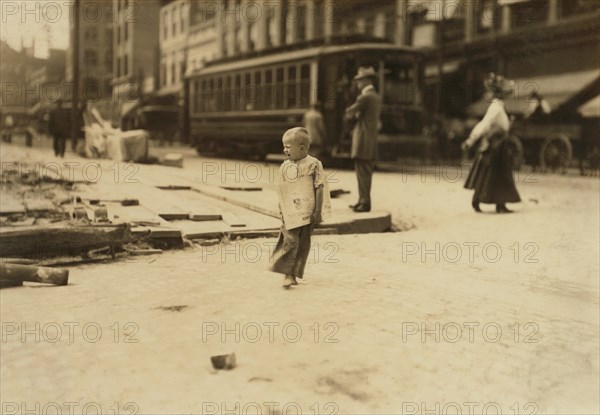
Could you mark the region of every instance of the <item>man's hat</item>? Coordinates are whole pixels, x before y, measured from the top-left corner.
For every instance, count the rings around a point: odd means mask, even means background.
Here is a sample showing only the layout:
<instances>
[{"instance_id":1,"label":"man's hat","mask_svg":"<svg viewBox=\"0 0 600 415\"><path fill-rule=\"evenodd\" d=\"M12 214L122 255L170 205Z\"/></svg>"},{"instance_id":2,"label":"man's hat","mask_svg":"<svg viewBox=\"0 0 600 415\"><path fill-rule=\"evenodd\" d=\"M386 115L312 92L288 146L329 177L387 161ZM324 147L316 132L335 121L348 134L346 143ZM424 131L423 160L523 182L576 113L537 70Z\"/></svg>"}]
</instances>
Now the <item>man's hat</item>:
<instances>
[{"instance_id":1,"label":"man's hat","mask_svg":"<svg viewBox=\"0 0 600 415\"><path fill-rule=\"evenodd\" d=\"M377 75L373 67L358 67L358 72L354 79L355 80L371 77L375 78L378 76Z\"/></svg>"}]
</instances>

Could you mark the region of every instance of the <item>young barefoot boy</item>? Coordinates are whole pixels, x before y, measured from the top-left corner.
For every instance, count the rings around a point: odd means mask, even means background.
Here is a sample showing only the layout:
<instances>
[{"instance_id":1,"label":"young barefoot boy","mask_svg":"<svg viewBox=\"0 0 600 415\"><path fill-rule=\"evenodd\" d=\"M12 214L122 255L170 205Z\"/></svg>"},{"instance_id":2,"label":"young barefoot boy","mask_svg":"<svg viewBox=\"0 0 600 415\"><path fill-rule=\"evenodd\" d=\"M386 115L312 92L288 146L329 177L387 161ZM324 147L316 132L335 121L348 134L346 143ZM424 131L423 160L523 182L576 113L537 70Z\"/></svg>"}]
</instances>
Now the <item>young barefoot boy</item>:
<instances>
[{"instance_id":1,"label":"young barefoot boy","mask_svg":"<svg viewBox=\"0 0 600 415\"><path fill-rule=\"evenodd\" d=\"M292 285L297 285L296 278L302 278L311 245L311 234L314 226L322 222L324 175L322 163L317 159L308 154L310 140L307 130L301 127L296 127L286 131L282 138L284 152L288 159L281 164L280 171L280 198L291 198L292 200L280 200L280 210L286 211L282 215L282 224L278 240L273 253L273 264L269 270L286 275L282 286L287 289Z\"/></svg>"}]
</instances>

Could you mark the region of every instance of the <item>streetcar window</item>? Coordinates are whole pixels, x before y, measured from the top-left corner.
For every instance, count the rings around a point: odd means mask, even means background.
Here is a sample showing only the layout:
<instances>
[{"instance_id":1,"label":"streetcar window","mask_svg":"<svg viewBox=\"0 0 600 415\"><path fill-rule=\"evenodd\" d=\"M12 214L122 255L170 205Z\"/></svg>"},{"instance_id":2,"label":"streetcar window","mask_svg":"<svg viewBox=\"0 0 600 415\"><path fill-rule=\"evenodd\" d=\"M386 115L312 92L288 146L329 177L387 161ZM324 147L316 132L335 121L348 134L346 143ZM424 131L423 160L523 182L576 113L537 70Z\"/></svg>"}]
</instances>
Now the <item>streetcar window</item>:
<instances>
[{"instance_id":1,"label":"streetcar window","mask_svg":"<svg viewBox=\"0 0 600 415\"><path fill-rule=\"evenodd\" d=\"M247 87L247 91L246 91L248 103L250 104L251 108L255 110L260 108L258 100L259 93L258 89L258 85L260 85L262 81L262 74L259 70L254 73L254 82L250 83Z\"/></svg>"},{"instance_id":2,"label":"streetcar window","mask_svg":"<svg viewBox=\"0 0 600 415\"><path fill-rule=\"evenodd\" d=\"M234 97L235 97L234 102L234 106L233 110L244 110L244 97L243 90L244 86L242 86L242 75L237 74L235 78ZM248 82L247 80L245 85L247 88Z\"/></svg>"},{"instance_id":3,"label":"streetcar window","mask_svg":"<svg viewBox=\"0 0 600 415\"><path fill-rule=\"evenodd\" d=\"M296 66L293 65L288 67L288 71L287 94L287 108L296 108L297 89L296 72Z\"/></svg>"},{"instance_id":4,"label":"streetcar window","mask_svg":"<svg viewBox=\"0 0 600 415\"><path fill-rule=\"evenodd\" d=\"M199 102L200 98L199 89L199 81L197 80L193 82L193 112L195 113L199 112Z\"/></svg>"},{"instance_id":5,"label":"streetcar window","mask_svg":"<svg viewBox=\"0 0 600 415\"><path fill-rule=\"evenodd\" d=\"M216 88L214 96L215 96L215 109L216 111L220 111L222 110L223 102L223 79L219 77L216 84Z\"/></svg>"},{"instance_id":6,"label":"streetcar window","mask_svg":"<svg viewBox=\"0 0 600 415\"><path fill-rule=\"evenodd\" d=\"M273 101L272 100L272 70L268 68L265 72L265 81L262 87L262 92L264 105L264 109L271 109Z\"/></svg>"},{"instance_id":7,"label":"streetcar window","mask_svg":"<svg viewBox=\"0 0 600 415\"><path fill-rule=\"evenodd\" d=\"M275 109L280 109L284 108L284 86L285 88L284 81L284 68L279 66L276 70L276 77L274 87L275 105Z\"/></svg>"},{"instance_id":8,"label":"streetcar window","mask_svg":"<svg viewBox=\"0 0 600 415\"><path fill-rule=\"evenodd\" d=\"M253 109L253 103L251 100L251 94L252 86L251 73L246 73L245 76L245 83L243 91L244 91L243 98L243 105L242 110L248 111Z\"/></svg>"},{"instance_id":9,"label":"streetcar window","mask_svg":"<svg viewBox=\"0 0 600 415\"><path fill-rule=\"evenodd\" d=\"M224 88L224 98L222 111L229 111L231 110L232 94L231 81L231 77L226 75L225 79Z\"/></svg>"},{"instance_id":10,"label":"streetcar window","mask_svg":"<svg viewBox=\"0 0 600 415\"><path fill-rule=\"evenodd\" d=\"M300 108L306 108L309 106L310 96L310 68L309 64L302 64L300 68Z\"/></svg>"},{"instance_id":11,"label":"streetcar window","mask_svg":"<svg viewBox=\"0 0 600 415\"><path fill-rule=\"evenodd\" d=\"M416 92L414 84L414 70L412 65L404 64L391 64L386 66L385 76L384 97L384 102L391 104L411 104L415 102L415 94Z\"/></svg>"},{"instance_id":12,"label":"streetcar window","mask_svg":"<svg viewBox=\"0 0 600 415\"><path fill-rule=\"evenodd\" d=\"M255 104L255 109L264 109L264 100L262 96L262 71L256 71L255 74L255 81L253 87L253 100Z\"/></svg>"}]
</instances>

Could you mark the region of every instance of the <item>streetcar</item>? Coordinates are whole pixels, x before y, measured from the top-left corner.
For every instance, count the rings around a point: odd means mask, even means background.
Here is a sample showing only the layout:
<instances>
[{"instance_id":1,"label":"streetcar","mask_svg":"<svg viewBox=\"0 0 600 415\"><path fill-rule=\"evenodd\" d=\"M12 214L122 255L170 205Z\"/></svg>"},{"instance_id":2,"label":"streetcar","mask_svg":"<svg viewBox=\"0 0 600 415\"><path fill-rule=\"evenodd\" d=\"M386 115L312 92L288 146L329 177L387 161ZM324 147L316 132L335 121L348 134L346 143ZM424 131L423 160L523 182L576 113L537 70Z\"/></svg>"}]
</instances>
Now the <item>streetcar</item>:
<instances>
[{"instance_id":1,"label":"streetcar","mask_svg":"<svg viewBox=\"0 0 600 415\"><path fill-rule=\"evenodd\" d=\"M281 153L281 136L286 129L301 125L303 115L313 103L319 103L324 120L326 135L323 145L327 157L350 158L350 128L344 120L344 109L354 102L359 92L352 81L360 66L372 66L377 72L375 87L383 97L381 124L378 140L380 159L396 161L400 156L424 145L422 133L423 105L422 93L423 77L422 55L416 49L371 40L362 42L344 43L311 44L291 50L283 49L237 58L227 58L212 62L188 75L186 79L188 102L188 133L199 154L266 157L270 153Z\"/></svg>"}]
</instances>

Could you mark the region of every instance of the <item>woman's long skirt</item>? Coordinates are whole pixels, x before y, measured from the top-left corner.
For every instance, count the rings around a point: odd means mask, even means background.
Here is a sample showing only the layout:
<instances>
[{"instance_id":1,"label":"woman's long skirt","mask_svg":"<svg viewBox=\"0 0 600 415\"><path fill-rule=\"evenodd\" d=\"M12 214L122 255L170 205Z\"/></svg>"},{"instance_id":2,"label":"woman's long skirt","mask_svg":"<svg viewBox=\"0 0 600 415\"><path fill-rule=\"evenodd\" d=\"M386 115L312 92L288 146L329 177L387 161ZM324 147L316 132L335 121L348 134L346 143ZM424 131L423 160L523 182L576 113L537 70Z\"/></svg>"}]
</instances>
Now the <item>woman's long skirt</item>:
<instances>
[{"instance_id":1,"label":"woman's long skirt","mask_svg":"<svg viewBox=\"0 0 600 415\"><path fill-rule=\"evenodd\" d=\"M521 200L516 188L513 176L512 167L512 156L511 148L506 139L495 140L484 152L478 152L470 171L464 186L467 189L475 189L473 201L480 203L500 204L521 202Z\"/></svg>"}]
</instances>

